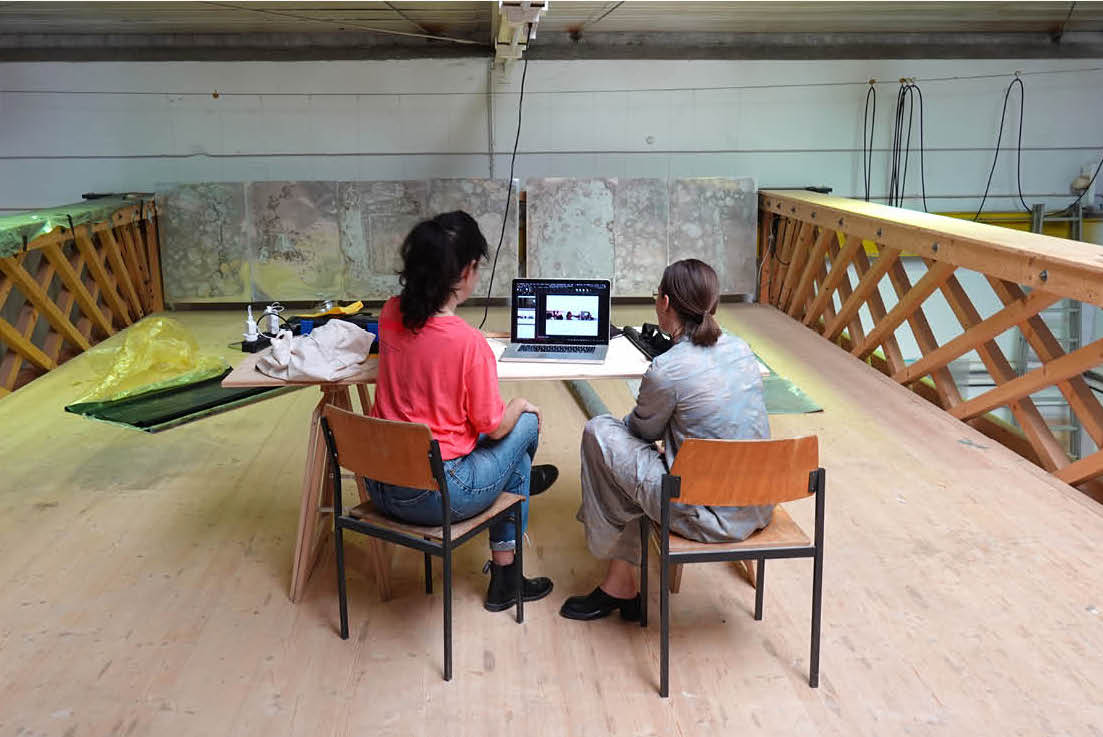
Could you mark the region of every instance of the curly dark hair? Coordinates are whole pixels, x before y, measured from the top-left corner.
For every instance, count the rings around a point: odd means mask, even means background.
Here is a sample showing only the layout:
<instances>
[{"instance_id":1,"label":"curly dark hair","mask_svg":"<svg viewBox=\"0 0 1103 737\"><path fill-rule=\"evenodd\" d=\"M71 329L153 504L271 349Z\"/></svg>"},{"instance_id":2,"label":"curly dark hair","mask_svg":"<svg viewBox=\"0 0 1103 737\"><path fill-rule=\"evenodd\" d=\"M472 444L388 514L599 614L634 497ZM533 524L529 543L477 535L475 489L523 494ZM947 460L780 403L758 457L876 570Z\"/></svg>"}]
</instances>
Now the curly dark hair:
<instances>
[{"instance_id":1,"label":"curly dark hair","mask_svg":"<svg viewBox=\"0 0 1103 737\"><path fill-rule=\"evenodd\" d=\"M475 219L463 210L438 215L415 226L407 236L401 248L403 268L399 275L402 288L399 304L404 326L414 332L420 329L449 299L461 277L464 266L487 257L488 245Z\"/></svg>"}]
</instances>

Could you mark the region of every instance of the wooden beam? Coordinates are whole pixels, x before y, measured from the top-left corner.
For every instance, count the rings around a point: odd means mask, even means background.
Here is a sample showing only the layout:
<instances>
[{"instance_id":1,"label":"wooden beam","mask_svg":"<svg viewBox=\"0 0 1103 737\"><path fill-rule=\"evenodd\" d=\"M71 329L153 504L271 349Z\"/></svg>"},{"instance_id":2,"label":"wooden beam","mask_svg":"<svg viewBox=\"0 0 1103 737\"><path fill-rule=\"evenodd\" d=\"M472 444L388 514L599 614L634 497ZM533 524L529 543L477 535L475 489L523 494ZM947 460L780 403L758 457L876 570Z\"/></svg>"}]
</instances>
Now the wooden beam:
<instances>
[{"instance_id":1,"label":"wooden beam","mask_svg":"<svg viewBox=\"0 0 1103 737\"><path fill-rule=\"evenodd\" d=\"M759 190L761 210L784 213L801 221L827 224L856 236L965 268L1103 307L1103 263L1097 245L861 201L810 192Z\"/></svg>"},{"instance_id":2,"label":"wooden beam","mask_svg":"<svg viewBox=\"0 0 1103 737\"><path fill-rule=\"evenodd\" d=\"M871 269L863 247L861 251L864 268L859 265L858 253L855 254L854 266L859 276L859 281L851 295L844 301L834 321L827 325L825 337L833 342L841 333L845 325L854 319L860 319L859 310L878 289L878 285L891 266L900 257L900 251L892 248L883 248L876 264Z\"/></svg>"},{"instance_id":3,"label":"wooden beam","mask_svg":"<svg viewBox=\"0 0 1103 737\"><path fill-rule=\"evenodd\" d=\"M52 370L58 364L22 335L8 322L0 317L0 340L6 344L10 350L16 351L27 360L46 371Z\"/></svg>"},{"instance_id":4,"label":"wooden beam","mask_svg":"<svg viewBox=\"0 0 1103 737\"><path fill-rule=\"evenodd\" d=\"M911 365L893 375L893 379L902 384L908 384L926 375L935 369L946 365L955 359L1015 326L1061 299L1056 295L1049 293L1036 291L1023 299L1015 302L986 319L980 321L969 327L958 337L944 344Z\"/></svg>"},{"instance_id":5,"label":"wooden beam","mask_svg":"<svg viewBox=\"0 0 1103 737\"><path fill-rule=\"evenodd\" d=\"M37 307L56 330L69 341L83 350L87 350L91 345L88 341L59 309L50 298L46 292L22 266L13 259L0 259L0 270L7 274L21 291L25 297Z\"/></svg>"},{"instance_id":6,"label":"wooden beam","mask_svg":"<svg viewBox=\"0 0 1103 737\"><path fill-rule=\"evenodd\" d=\"M877 323L863 342L852 352L860 358L864 359L878 346L885 335L893 332L903 322L943 283L952 275L956 267L946 262L936 262L913 288L907 291L886 318ZM895 265L902 274L903 269L898 260ZM891 276L896 269L890 269Z\"/></svg>"},{"instance_id":7,"label":"wooden beam","mask_svg":"<svg viewBox=\"0 0 1103 737\"><path fill-rule=\"evenodd\" d=\"M53 244L43 249L43 254L53 265L62 281L73 295L82 312L107 336L113 335L114 331L111 322L100 309L96 301L81 281L79 276L73 269L67 257L63 254L59 245Z\"/></svg>"},{"instance_id":8,"label":"wooden beam","mask_svg":"<svg viewBox=\"0 0 1103 737\"><path fill-rule=\"evenodd\" d=\"M0 385L15 388L21 370L26 360L23 355L15 351L8 351L0 363ZM27 341L31 341L40 319L40 311L30 301L24 300L14 327ZM35 278L40 287L44 289L48 288L55 274L55 267L45 259L40 259ZM25 257L21 255L16 258L17 263L21 265L25 262ZM56 354L51 354L49 350L43 350L51 359L56 361ZM51 332L50 337L57 336L57 332Z\"/></svg>"},{"instance_id":9,"label":"wooden beam","mask_svg":"<svg viewBox=\"0 0 1103 737\"><path fill-rule=\"evenodd\" d=\"M1009 408L1022 429L1036 456L1038 465L1051 472L1068 465L1069 459L1067 452L1059 443L1035 404L1028 396L1009 403ZM956 277L951 277L942 287L943 294L962 327L967 331L983 323L977 310ZM1016 375L1001 349L991 337L975 345L978 354L996 385L1004 384L1014 379Z\"/></svg>"},{"instance_id":10,"label":"wooden beam","mask_svg":"<svg viewBox=\"0 0 1103 737\"><path fill-rule=\"evenodd\" d=\"M833 294L839 283L844 276L849 265L857 250L862 248L861 239L848 235L846 245L832 261L831 267L803 321L805 325L811 326L824 314L826 306L832 301ZM830 248L830 240L827 247Z\"/></svg>"},{"instance_id":11,"label":"wooden beam","mask_svg":"<svg viewBox=\"0 0 1103 737\"><path fill-rule=\"evenodd\" d=\"M770 254L769 240L773 225L779 216L771 212L766 214L761 219L758 248L758 301L763 304L769 304L768 285L773 276L772 261Z\"/></svg>"},{"instance_id":12,"label":"wooden beam","mask_svg":"<svg viewBox=\"0 0 1103 737\"><path fill-rule=\"evenodd\" d=\"M766 303L776 306L775 295L780 295L780 288L784 278L784 271L782 255L796 226L796 222L789 218L782 216L774 242L773 247L768 250L767 255L770 263L771 271Z\"/></svg>"},{"instance_id":13,"label":"wooden beam","mask_svg":"<svg viewBox=\"0 0 1103 737\"><path fill-rule=\"evenodd\" d=\"M145 229L145 240L148 256L147 262L150 270L150 286L153 299L151 310L155 312L164 311L164 295L159 253L158 219L155 202L151 201L148 205L149 211L146 217L143 221Z\"/></svg>"},{"instance_id":14,"label":"wooden beam","mask_svg":"<svg viewBox=\"0 0 1103 737\"><path fill-rule=\"evenodd\" d=\"M128 305L121 297L116 288L117 280L113 280L105 269L99 253L88 234L80 227L75 233L75 245L84 258L86 266L93 279L99 284L105 299L115 316L126 326L132 324Z\"/></svg>"},{"instance_id":15,"label":"wooden beam","mask_svg":"<svg viewBox=\"0 0 1103 737\"><path fill-rule=\"evenodd\" d=\"M888 333L882 341L882 347L887 365L893 373L905 364L894 333ZM876 282L869 293L868 304L873 323L876 324L887 316L887 311ZM854 262L859 278L864 278L871 268L868 256L863 246L855 255ZM891 258L887 248L882 250L877 262L886 259L886 272L896 262L900 252L896 250L896 256Z\"/></svg>"},{"instance_id":16,"label":"wooden beam","mask_svg":"<svg viewBox=\"0 0 1103 737\"><path fill-rule=\"evenodd\" d=\"M852 295L852 288L848 271L851 264L844 268L843 274L839 282L838 289L841 308ZM861 342L864 338L864 330L859 317L855 314L847 322L851 339L856 342ZM840 247L837 240L830 242L829 251L832 261L840 257ZM837 321L837 316L829 322L825 321L825 331L827 324L832 324ZM860 245L858 250L864 250L864 245Z\"/></svg>"},{"instance_id":17,"label":"wooden beam","mask_svg":"<svg viewBox=\"0 0 1103 737\"><path fill-rule=\"evenodd\" d=\"M1080 484L1103 474L1103 450L1099 450L1094 453L1068 465L1056 471L1055 475L1062 480L1071 485Z\"/></svg>"},{"instance_id":18,"label":"wooden beam","mask_svg":"<svg viewBox=\"0 0 1103 737\"><path fill-rule=\"evenodd\" d=\"M795 244L788 258L789 265L786 270L778 303L779 309L785 309L790 300L799 275L803 273L803 265L808 257L814 236L814 227L808 223L804 223L801 228Z\"/></svg>"},{"instance_id":19,"label":"wooden beam","mask_svg":"<svg viewBox=\"0 0 1103 737\"><path fill-rule=\"evenodd\" d=\"M1004 406L1013 401L1061 381L1081 374L1085 371L1103 363L1103 338L1048 363L1037 369L986 392L951 409L951 414L960 419L973 417L1000 406Z\"/></svg>"},{"instance_id":20,"label":"wooden beam","mask_svg":"<svg viewBox=\"0 0 1103 737\"><path fill-rule=\"evenodd\" d=\"M99 238L104 247L108 261L117 280L122 283L124 292L129 300L133 310L132 314L135 322L145 315L136 289L132 281L128 270L122 259L119 246L111 229L99 231Z\"/></svg>"},{"instance_id":21,"label":"wooden beam","mask_svg":"<svg viewBox=\"0 0 1103 737\"><path fill-rule=\"evenodd\" d=\"M127 264L145 314L149 313L152 300L147 287L148 282L143 264L144 259L141 254L141 250L135 242L130 224L125 224L116 229L117 239L121 239L123 257Z\"/></svg>"},{"instance_id":22,"label":"wooden beam","mask_svg":"<svg viewBox=\"0 0 1103 737\"><path fill-rule=\"evenodd\" d=\"M1064 381L1058 382L1057 386L1063 395L1082 426L1098 447L1103 447L1103 406L1082 376L1074 376ZM1035 316L1020 326L1024 336L1044 364L1065 355L1065 351L1048 326L1040 316ZM989 276L988 281L1002 302L1006 305L1024 297L1024 292L1018 285Z\"/></svg>"},{"instance_id":23,"label":"wooden beam","mask_svg":"<svg viewBox=\"0 0 1103 737\"><path fill-rule=\"evenodd\" d=\"M799 319L803 316L803 312L814 285L814 278L824 263L825 257L829 243L836 237L834 231L828 228L822 228L795 288L786 312L791 317Z\"/></svg>"}]
</instances>

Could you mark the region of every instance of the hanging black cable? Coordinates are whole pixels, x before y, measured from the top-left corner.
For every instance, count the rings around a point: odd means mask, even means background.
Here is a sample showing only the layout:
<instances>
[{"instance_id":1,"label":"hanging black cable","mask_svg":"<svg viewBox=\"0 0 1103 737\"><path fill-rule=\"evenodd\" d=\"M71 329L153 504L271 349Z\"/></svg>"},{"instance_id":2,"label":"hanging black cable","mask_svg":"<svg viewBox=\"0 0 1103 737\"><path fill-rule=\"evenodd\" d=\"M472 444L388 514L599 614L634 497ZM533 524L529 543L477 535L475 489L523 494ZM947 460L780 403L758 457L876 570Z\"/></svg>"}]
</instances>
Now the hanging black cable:
<instances>
[{"instance_id":1,"label":"hanging black cable","mask_svg":"<svg viewBox=\"0 0 1103 737\"><path fill-rule=\"evenodd\" d=\"M1047 217L1066 213L1079 203L1087 192L1090 191L1103 166L1103 157L1101 157L1100 164L1096 167L1095 171L1084 190L1067 206L1046 214Z\"/></svg>"},{"instance_id":2,"label":"hanging black cable","mask_svg":"<svg viewBox=\"0 0 1103 737\"><path fill-rule=\"evenodd\" d=\"M900 87L898 91L894 116L893 137L890 159L890 177L887 204L902 207L906 198L906 184L910 158L912 136L915 124L916 111L918 107L919 131L920 174L923 211L928 211L925 184L925 154L924 103L922 92L914 80L902 79Z\"/></svg>"},{"instance_id":3,"label":"hanging black cable","mask_svg":"<svg viewBox=\"0 0 1103 737\"><path fill-rule=\"evenodd\" d=\"M863 126L863 174L865 197L865 201L870 201L870 191L873 150L873 144L876 120L876 91L874 82L871 80L865 103ZM872 115L870 114L871 102L872 100Z\"/></svg>"},{"instance_id":4,"label":"hanging black cable","mask_svg":"<svg viewBox=\"0 0 1103 737\"><path fill-rule=\"evenodd\" d=\"M917 94L919 99L919 141L921 192L924 212L929 212L927 204L925 186L925 154L924 131L924 103L921 89L913 81L910 86L913 94Z\"/></svg>"},{"instance_id":5,"label":"hanging black cable","mask_svg":"<svg viewBox=\"0 0 1103 737\"><path fill-rule=\"evenodd\" d=\"M1017 152L1017 163L1016 176L1018 188L1018 193L1021 205L1026 212L1031 212L1031 208L1025 203L1021 188L1021 147L1023 112L1025 105L1025 90L1021 78L1016 77L1009 84L1005 93L993 162L988 178L982 200L978 209L972 220L977 221L981 214L989 192L991 183L998 160L1006 114L1006 110L1010 94L1014 86L1018 83L1020 90L1020 115L1019 134Z\"/></svg>"},{"instance_id":6,"label":"hanging black cable","mask_svg":"<svg viewBox=\"0 0 1103 737\"><path fill-rule=\"evenodd\" d=\"M508 221L513 186L514 170L521 128L525 83L527 72L528 59L524 59L518 103L516 132L511 157L505 209L499 242L495 251L487 292L486 301L484 305L484 313L479 325L479 329L483 328L487 319L495 272L498 259L503 243Z\"/></svg>"}]
</instances>

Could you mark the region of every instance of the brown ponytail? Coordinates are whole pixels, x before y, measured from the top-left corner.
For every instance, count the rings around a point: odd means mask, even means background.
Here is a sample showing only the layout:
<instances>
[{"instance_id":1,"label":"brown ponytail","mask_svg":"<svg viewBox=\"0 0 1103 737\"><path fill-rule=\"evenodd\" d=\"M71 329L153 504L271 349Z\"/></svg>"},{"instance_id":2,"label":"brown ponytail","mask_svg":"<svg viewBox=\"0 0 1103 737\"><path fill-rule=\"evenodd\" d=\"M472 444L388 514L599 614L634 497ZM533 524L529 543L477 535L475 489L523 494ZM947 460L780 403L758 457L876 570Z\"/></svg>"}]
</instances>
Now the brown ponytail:
<instances>
[{"instance_id":1,"label":"brown ponytail","mask_svg":"<svg viewBox=\"0 0 1103 737\"><path fill-rule=\"evenodd\" d=\"M684 324L685 332L695 345L708 347L715 344L722 332L714 316L719 301L719 289L718 278L712 267L697 259L686 259L671 264L665 269L659 287L660 293L669 297L670 304Z\"/></svg>"}]
</instances>

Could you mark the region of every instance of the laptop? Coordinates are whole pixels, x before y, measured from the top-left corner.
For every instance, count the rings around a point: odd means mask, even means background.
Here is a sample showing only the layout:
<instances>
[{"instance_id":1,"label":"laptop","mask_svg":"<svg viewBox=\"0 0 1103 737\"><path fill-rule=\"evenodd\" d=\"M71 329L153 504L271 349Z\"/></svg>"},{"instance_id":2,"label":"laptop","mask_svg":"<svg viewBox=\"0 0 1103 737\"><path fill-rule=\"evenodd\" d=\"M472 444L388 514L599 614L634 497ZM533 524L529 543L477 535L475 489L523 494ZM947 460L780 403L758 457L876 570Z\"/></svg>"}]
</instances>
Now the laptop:
<instances>
[{"instance_id":1,"label":"laptop","mask_svg":"<svg viewBox=\"0 0 1103 737\"><path fill-rule=\"evenodd\" d=\"M499 360L506 362L550 361L565 363L604 363L608 348L611 293L610 281L594 279L514 279L512 285L511 318L511 342Z\"/></svg>"}]
</instances>

